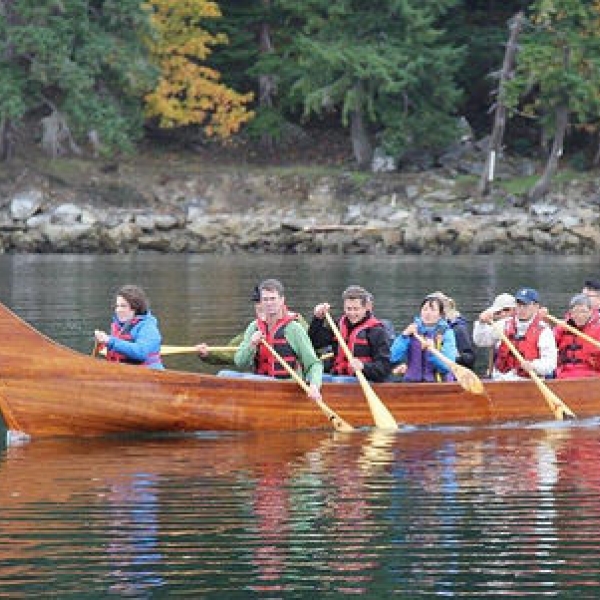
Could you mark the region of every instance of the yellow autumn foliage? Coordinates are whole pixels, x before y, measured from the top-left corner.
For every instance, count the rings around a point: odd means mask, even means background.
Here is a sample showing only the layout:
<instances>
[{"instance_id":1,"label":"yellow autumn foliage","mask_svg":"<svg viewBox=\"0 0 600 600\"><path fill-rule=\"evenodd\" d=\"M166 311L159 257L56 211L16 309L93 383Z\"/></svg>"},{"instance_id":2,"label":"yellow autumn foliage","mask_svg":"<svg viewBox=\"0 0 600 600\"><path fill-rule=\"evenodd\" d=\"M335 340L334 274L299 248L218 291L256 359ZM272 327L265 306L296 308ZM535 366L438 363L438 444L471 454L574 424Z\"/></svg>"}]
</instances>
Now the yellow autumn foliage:
<instances>
[{"instance_id":1,"label":"yellow autumn foliage","mask_svg":"<svg viewBox=\"0 0 600 600\"><path fill-rule=\"evenodd\" d=\"M150 12L154 33L153 38L145 41L160 71L157 87L145 97L147 118L157 118L162 128L191 125L202 125L207 135L227 139L254 115L246 106L253 98L253 93L241 94L229 88L223 83L219 72L202 64L212 52L212 46L228 43L225 34L212 34L201 28L202 20L218 18L221 14L218 4L209 0L148 0L144 5Z\"/></svg>"}]
</instances>

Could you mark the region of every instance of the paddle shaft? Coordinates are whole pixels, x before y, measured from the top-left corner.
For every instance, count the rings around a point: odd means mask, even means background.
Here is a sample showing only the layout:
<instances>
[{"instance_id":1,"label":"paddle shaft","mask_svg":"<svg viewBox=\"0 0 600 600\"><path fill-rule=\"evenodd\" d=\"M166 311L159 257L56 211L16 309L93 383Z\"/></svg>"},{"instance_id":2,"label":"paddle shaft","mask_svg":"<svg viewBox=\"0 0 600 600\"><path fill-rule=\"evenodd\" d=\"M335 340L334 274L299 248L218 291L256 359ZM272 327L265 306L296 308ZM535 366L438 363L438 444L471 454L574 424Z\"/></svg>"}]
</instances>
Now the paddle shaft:
<instances>
[{"instance_id":1,"label":"paddle shaft","mask_svg":"<svg viewBox=\"0 0 600 600\"><path fill-rule=\"evenodd\" d=\"M575 418L575 414L542 380L533 370L527 372L544 397L557 420L563 420L565 414ZM513 354L521 363L525 362L524 358L505 333L495 326L496 331L500 335L502 340L508 347Z\"/></svg>"},{"instance_id":2,"label":"paddle shaft","mask_svg":"<svg viewBox=\"0 0 600 600\"><path fill-rule=\"evenodd\" d=\"M188 346L162 345L160 352L162 356L193 353L198 353L198 350L196 346ZM208 346L207 348L208 352L229 352L233 353L238 350L238 346ZM96 344L92 352L92 356L98 356L98 344ZM331 353L322 355L320 360L325 360L332 357ZM104 356L106 354L106 350L104 349L99 353Z\"/></svg>"},{"instance_id":3,"label":"paddle shaft","mask_svg":"<svg viewBox=\"0 0 600 600\"><path fill-rule=\"evenodd\" d=\"M188 353L198 353L198 350L196 346L178 346L162 345L160 351L162 355L183 354ZM208 352L234 352L238 350L238 346L208 346L207 348Z\"/></svg>"},{"instance_id":4,"label":"paddle shaft","mask_svg":"<svg viewBox=\"0 0 600 600\"><path fill-rule=\"evenodd\" d=\"M398 429L398 424L391 413L376 394L365 377L361 370L356 370L355 373L367 401L376 426L382 429ZM342 335L329 312L325 312L326 319L346 357L350 361L354 358Z\"/></svg>"},{"instance_id":5,"label":"paddle shaft","mask_svg":"<svg viewBox=\"0 0 600 600\"><path fill-rule=\"evenodd\" d=\"M425 349L425 347L440 360L449 367L459 384L466 390L475 394L484 394L485 390L483 384L477 375L472 371L463 366L458 364L447 357L441 351L429 344L427 339L415 332L414 336Z\"/></svg>"},{"instance_id":6,"label":"paddle shaft","mask_svg":"<svg viewBox=\"0 0 600 600\"><path fill-rule=\"evenodd\" d=\"M196 346L177 346L163 345L161 348L161 355L169 355L191 353L197 353L198 351ZM233 353L238 350L238 346L208 346L207 348L208 352L231 352ZM322 360L326 360L333 357L333 353L326 353L319 358Z\"/></svg>"},{"instance_id":7,"label":"paddle shaft","mask_svg":"<svg viewBox=\"0 0 600 600\"><path fill-rule=\"evenodd\" d=\"M298 374L277 352L266 340L262 339L261 342L273 356L304 391L308 394L310 393L310 388L302 378ZM337 431L352 431L354 428L340 417L322 400L314 400Z\"/></svg>"},{"instance_id":8,"label":"paddle shaft","mask_svg":"<svg viewBox=\"0 0 600 600\"><path fill-rule=\"evenodd\" d=\"M192 353L198 353L197 346L178 346L162 345L159 353L163 356ZM239 348L236 346L210 346L207 351L217 351L224 352L229 351L234 352ZM106 348L104 347L98 353L97 349L96 352L93 356L101 355L102 356L106 356Z\"/></svg>"},{"instance_id":9,"label":"paddle shaft","mask_svg":"<svg viewBox=\"0 0 600 600\"><path fill-rule=\"evenodd\" d=\"M456 363L447 357L440 351L432 345L428 344L428 341L424 337L419 334L415 332L413 333L414 337L418 340L423 348L425 348L437 357L443 362L450 367L456 366Z\"/></svg>"},{"instance_id":10,"label":"paddle shaft","mask_svg":"<svg viewBox=\"0 0 600 600\"><path fill-rule=\"evenodd\" d=\"M580 337L596 347L600 348L600 341L593 338L576 328L572 326L566 322L555 317L547 313L546 317L547 319L560 326L572 333Z\"/></svg>"}]
</instances>

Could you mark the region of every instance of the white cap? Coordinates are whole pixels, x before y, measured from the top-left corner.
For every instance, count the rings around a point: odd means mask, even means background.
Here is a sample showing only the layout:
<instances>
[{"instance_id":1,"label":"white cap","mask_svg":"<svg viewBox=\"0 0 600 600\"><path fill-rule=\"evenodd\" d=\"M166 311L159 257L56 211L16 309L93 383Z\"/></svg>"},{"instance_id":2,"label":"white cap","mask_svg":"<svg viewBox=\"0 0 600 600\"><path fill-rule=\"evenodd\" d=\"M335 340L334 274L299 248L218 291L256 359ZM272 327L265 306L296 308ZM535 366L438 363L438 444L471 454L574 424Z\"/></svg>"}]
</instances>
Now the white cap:
<instances>
[{"instance_id":1,"label":"white cap","mask_svg":"<svg viewBox=\"0 0 600 600\"><path fill-rule=\"evenodd\" d=\"M486 310L496 313L508 308L515 308L516 304L516 301L514 296L508 293L503 293L495 297L492 305Z\"/></svg>"}]
</instances>

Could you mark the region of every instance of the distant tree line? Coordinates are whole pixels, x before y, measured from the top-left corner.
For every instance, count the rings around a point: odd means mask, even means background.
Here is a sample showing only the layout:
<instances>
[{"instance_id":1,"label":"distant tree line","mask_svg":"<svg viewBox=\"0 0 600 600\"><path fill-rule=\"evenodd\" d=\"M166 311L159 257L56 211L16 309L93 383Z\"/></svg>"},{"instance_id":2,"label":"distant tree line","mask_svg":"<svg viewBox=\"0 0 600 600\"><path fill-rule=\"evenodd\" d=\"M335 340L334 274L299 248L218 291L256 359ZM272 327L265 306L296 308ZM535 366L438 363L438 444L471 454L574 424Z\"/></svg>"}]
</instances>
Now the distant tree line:
<instances>
[{"instance_id":1,"label":"distant tree line","mask_svg":"<svg viewBox=\"0 0 600 600\"><path fill-rule=\"evenodd\" d=\"M191 130L207 139L226 140L242 134L267 151L274 151L291 131L319 124L346 130L357 166L368 166L378 145L397 159L414 150L436 151L455 138L458 116L465 116L478 135L488 134L498 105L506 109L508 124L502 143L527 151L547 149L549 177L565 149L583 165L600 161L598 134L600 123L600 0L301 0L19 0L0 0L0 158L11 157L23 122L39 119L41 144L53 155L79 151L84 143L100 156L132 148L141 138L159 130L171 130L175 136ZM522 19L513 69L500 78L511 19L519 14Z\"/></svg>"}]
</instances>

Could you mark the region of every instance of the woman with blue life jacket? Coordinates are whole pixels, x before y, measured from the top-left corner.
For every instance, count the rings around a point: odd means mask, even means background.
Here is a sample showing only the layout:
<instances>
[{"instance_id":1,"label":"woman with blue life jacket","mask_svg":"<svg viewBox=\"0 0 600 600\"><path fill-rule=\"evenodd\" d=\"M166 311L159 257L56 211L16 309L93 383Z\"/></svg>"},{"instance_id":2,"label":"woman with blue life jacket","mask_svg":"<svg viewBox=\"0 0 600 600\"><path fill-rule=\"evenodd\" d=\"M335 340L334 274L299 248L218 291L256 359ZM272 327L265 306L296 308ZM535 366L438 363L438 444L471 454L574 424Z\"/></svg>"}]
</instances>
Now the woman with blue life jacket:
<instances>
[{"instance_id":1,"label":"woman with blue life jacket","mask_svg":"<svg viewBox=\"0 0 600 600\"><path fill-rule=\"evenodd\" d=\"M95 341L107 350L106 357L108 361L145 366L152 369L164 369L160 358L161 336L156 318L151 314L147 297L145 293L140 287L133 285L125 285L119 289L116 295L115 310L111 326L110 334L100 330L95 331Z\"/></svg>"},{"instance_id":2,"label":"woman with blue life jacket","mask_svg":"<svg viewBox=\"0 0 600 600\"><path fill-rule=\"evenodd\" d=\"M427 295L431 297L439 297L442 301L444 308L444 318L454 333L457 347L457 353L456 363L473 370L475 362L475 352L470 332L469 323L459 311L456 306L454 299L439 291L431 293Z\"/></svg>"},{"instance_id":3,"label":"woman with blue life jacket","mask_svg":"<svg viewBox=\"0 0 600 600\"><path fill-rule=\"evenodd\" d=\"M309 337L316 348L331 346L334 355L333 362L329 370L331 374L324 377L324 381L354 381L356 371L360 369L366 379L375 382L385 381L391 373L390 352L390 343L383 323L372 314L373 295L360 286L351 285L342 294L344 315L339 319L339 330L354 358L349 360L337 341L334 334L325 322L325 313L331 309L328 303L317 304L313 310L314 315L309 328Z\"/></svg>"},{"instance_id":4,"label":"woman with blue life jacket","mask_svg":"<svg viewBox=\"0 0 600 600\"><path fill-rule=\"evenodd\" d=\"M420 314L414 319L394 341L391 348L391 363L400 365L394 369L394 373L402 375L405 382L430 382L453 381L454 377L449 367L433 353L428 351L429 346L435 348L452 361L456 361L457 351L455 336L444 317L444 305L442 300L438 297L427 296L420 305ZM417 334L427 341L427 347L423 347L421 343L413 334Z\"/></svg>"}]
</instances>

